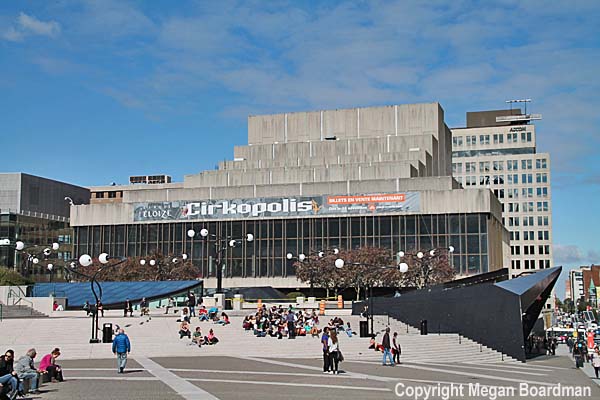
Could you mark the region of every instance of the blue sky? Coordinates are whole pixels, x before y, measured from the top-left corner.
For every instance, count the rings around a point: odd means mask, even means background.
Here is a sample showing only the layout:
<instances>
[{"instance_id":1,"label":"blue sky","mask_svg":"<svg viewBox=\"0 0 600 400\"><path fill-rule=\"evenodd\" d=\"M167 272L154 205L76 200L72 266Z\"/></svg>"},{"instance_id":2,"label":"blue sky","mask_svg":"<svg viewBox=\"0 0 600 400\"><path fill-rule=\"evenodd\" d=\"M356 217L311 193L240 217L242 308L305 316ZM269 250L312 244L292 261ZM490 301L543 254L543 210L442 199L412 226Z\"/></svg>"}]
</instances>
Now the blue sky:
<instances>
[{"instance_id":1,"label":"blue sky","mask_svg":"<svg viewBox=\"0 0 600 400\"><path fill-rule=\"evenodd\" d=\"M600 114L600 4L596 1L451 1L287 2L115 1L4 1L0 3L0 107L3 116L0 131L0 172L22 171L83 185L126 183L129 175L166 173L181 181L183 175L214 168L218 161L232 158L234 144L246 144L246 119L249 114L437 101L443 105L449 127L465 126L465 111L502 108L506 99L533 98L530 110L544 115L537 124L538 150L551 153L552 171L555 263L569 267L600 262L599 222L600 168L598 161Z\"/></svg>"}]
</instances>

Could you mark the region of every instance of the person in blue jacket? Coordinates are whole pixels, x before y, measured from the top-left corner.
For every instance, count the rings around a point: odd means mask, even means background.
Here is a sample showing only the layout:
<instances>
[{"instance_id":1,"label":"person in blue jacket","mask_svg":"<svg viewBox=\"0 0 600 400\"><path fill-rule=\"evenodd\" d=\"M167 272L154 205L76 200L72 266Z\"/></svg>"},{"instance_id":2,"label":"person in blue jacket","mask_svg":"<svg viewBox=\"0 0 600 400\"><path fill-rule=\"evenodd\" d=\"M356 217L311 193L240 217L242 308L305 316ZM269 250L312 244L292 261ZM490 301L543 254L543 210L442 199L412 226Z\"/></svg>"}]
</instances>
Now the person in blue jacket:
<instances>
[{"instance_id":1,"label":"person in blue jacket","mask_svg":"<svg viewBox=\"0 0 600 400\"><path fill-rule=\"evenodd\" d=\"M118 332L114 339L112 344L112 348L113 354L117 354L117 359L118 373L123 373L125 367L127 362L127 356L131 349L130 341L127 335L125 334L124 329L120 328Z\"/></svg>"}]
</instances>

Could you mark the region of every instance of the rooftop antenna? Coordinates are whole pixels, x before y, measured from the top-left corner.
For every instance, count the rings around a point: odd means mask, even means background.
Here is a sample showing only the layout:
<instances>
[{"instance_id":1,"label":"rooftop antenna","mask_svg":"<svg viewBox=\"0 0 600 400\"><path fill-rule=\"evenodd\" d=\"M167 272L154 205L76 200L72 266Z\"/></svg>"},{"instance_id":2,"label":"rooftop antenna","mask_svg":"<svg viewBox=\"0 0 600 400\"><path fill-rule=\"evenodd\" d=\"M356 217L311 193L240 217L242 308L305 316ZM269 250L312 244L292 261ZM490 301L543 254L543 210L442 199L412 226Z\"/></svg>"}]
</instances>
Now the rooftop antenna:
<instances>
[{"instance_id":1,"label":"rooftop antenna","mask_svg":"<svg viewBox=\"0 0 600 400\"><path fill-rule=\"evenodd\" d=\"M511 112L512 115L513 103L525 103L525 110L524 114L527 115L527 103L531 102L531 99L515 99L511 100L506 100L505 102L510 104L510 108Z\"/></svg>"}]
</instances>

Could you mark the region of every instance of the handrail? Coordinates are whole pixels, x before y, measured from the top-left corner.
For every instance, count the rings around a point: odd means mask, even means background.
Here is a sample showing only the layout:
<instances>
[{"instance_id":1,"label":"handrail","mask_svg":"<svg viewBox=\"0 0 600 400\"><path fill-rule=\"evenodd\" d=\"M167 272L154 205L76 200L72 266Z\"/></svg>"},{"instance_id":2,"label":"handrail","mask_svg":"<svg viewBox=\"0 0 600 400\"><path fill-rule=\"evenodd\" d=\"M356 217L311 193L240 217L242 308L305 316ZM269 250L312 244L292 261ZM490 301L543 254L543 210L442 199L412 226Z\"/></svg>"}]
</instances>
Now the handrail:
<instances>
[{"instance_id":1,"label":"handrail","mask_svg":"<svg viewBox=\"0 0 600 400\"><path fill-rule=\"evenodd\" d=\"M28 300L24 297L22 296L18 293L14 291L13 287L10 287L9 291L7 295L7 304L9 303L9 299L12 298L16 298L17 300L13 300L12 303L13 306L20 306L23 305L19 303L23 302L28 303L30 308L30 314L33 315L33 302ZM19 287L18 287L20 292L24 295L24 294L23 290Z\"/></svg>"},{"instance_id":2,"label":"handrail","mask_svg":"<svg viewBox=\"0 0 600 400\"><path fill-rule=\"evenodd\" d=\"M4 304L0 303L0 323L3 319L3 305Z\"/></svg>"}]
</instances>

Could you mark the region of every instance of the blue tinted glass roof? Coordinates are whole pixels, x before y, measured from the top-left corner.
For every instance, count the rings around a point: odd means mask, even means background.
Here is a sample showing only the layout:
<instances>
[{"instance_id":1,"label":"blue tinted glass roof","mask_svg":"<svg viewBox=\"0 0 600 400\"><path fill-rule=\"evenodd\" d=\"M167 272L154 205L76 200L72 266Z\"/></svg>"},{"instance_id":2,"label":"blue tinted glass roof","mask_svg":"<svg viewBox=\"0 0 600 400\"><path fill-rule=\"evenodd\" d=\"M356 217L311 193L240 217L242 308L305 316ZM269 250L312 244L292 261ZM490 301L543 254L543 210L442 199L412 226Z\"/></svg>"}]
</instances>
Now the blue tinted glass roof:
<instances>
[{"instance_id":1,"label":"blue tinted glass roof","mask_svg":"<svg viewBox=\"0 0 600 400\"><path fill-rule=\"evenodd\" d=\"M154 281L132 282L100 282L103 292L102 301L105 307L112 304L123 303L127 299L135 302L139 301L143 296L148 300L169 296L168 295L186 291L198 286L202 285L202 281L194 280L189 280L185 281ZM88 300L91 304L95 302L89 281L82 283L35 283L33 290L33 297L47 297L54 292L57 297L64 297L68 298L68 308L81 307Z\"/></svg>"}]
</instances>

